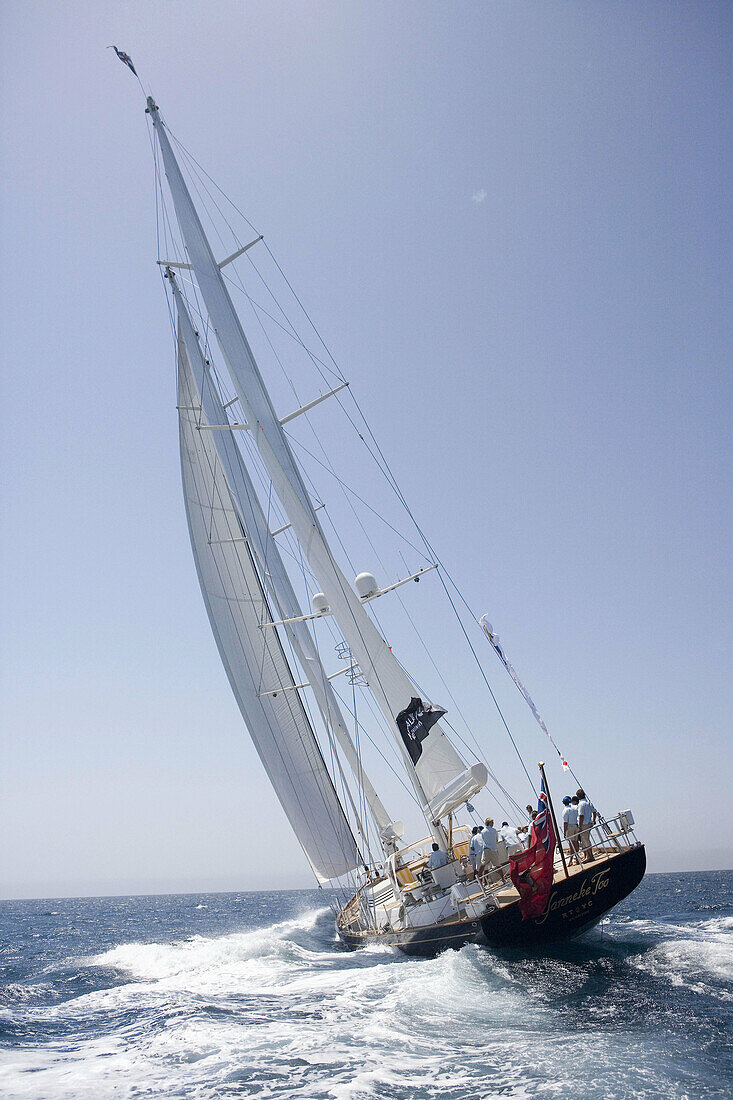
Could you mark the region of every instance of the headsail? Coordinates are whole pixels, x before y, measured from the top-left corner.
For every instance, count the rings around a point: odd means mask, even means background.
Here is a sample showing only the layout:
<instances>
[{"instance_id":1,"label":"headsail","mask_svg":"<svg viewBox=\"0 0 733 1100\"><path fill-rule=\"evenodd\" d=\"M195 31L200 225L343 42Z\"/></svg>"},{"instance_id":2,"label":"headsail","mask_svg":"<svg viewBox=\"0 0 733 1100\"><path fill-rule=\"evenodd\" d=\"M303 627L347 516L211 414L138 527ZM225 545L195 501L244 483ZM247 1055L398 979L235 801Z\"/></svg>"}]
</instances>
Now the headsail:
<instances>
[{"instance_id":1,"label":"headsail","mask_svg":"<svg viewBox=\"0 0 733 1100\"><path fill-rule=\"evenodd\" d=\"M468 769L437 722L422 743L421 760L414 766L395 721L398 714L408 705L417 692L333 558L299 470L269 396L180 171L154 101L149 98L148 107L157 136L178 219L197 283L262 459L311 568L328 599L331 610L394 735L428 820L434 820L479 790L487 780L486 768L479 764Z\"/></svg>"},{"instance_id":2,"label":"headsail","mask_svg":"<svg viewBox=\"0 0 733 1100\"><path fill-rule=\"evenodd\" d=\"M200 399L185 346L178 340L178 395L181 461L186 512L197 570L210 622L229 681L258 753L285 812L319 880L336 878L364 862L324 761L276 630L260 628L273 619L209 431L199 431L202 416Z\"/></svg>"},{"instance_id":3,"label":"headsail","mask_svg":"<svg viewBox=\"0 0 733 1100\"><path fill-rule=\"evenodd\" d=\"M240 452L231 432L217 431L212 433L214 446L232 499L249 539L250 548L259 566L259 574L276 603L280 619L297 619L301 612L295 593ZM381 834L393 822L368 777L350 734L306 623L293 620L286 627L298 661L311 686L326 726L332 730L362 790ZM175 299L179 326L179 337L186 351L203 416L208 424L226 424L226 412L200 346L187 308L174 274L169 270L168 275Z\"/></svg>"}]
</instances>

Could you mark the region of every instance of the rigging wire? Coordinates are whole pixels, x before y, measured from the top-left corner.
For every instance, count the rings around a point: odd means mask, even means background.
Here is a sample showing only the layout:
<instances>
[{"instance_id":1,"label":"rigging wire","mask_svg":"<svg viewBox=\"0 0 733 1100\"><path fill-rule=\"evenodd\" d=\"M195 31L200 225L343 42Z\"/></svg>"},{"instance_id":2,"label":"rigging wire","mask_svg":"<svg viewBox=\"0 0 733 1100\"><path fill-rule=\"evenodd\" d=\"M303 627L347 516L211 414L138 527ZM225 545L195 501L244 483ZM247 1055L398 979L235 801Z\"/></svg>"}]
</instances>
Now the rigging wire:
<instances>
[{"instance_id":1,"label":"rigging wire","mask_svg":"<svg viewBox=\"0 0 733 1100\"><path fill-rule=\"evenodd\" d=\"M372 446L366 440L341 400L339 394L335 395L339 404L352 426L364 443L368 451L394 492L410 518L426 549L432 562L439 566L438 572L441 578L441 583L452 610L458 621L467 643L508 735L532 789L534 785L506 720L463 622L462 618L451 595L443 575L444 568L414 516L394 475L355 396L350 392L351 398L371 440ZM333 370L319 360L296 334L296 338L314 363L320 374L320 363L340 380L344 382L344 376L309 314L288 279L268 244L264 241L266 250L271 259L333 365ZM214 187L255 233L257 232L253 224L229 198L181 143L168 131L169 135L184 153L186 157ZM290 335L295 333L294 325L255 264L248 255L249 261L293 331ZM239 244L240 239L208 188L204 186L206 192L235 239ZM319 463L333 475L341 486L352 510L356 514L352 501L348 498L345 485L335 472L321 444L327 464ZM446 569L445 574L470 612L467 602ZM348 553L336 529L333 528L342 550L352 566ZM403 534L388 524L395 533L415 549L417 549ZM265 330L254 303L250 298L253 308L260 324ZM357 515L357 521L371 543L362 523ZM297 396L297 391L291 379L288 380ZM276 353L275 354L286 377L288 377ZM223 245L223 238L216 228L217 235ZM195 185L197 193L201 198L201 190ZM366 502L362 501L364 505L374 511ZM310 455L315 461L319 461L316 456ZM242 284L241 288L245 294L249 298ZM289 435L292 442L299 442ZM272 344L268 337L268 341L273 351ZM307 454L308 448L303 447ZM361 500L358 494L353 494Z\"/></svg>"},{"instance_id":2,"label":"rigging wire","mask_svg":"<svg viewBox=\"0 0 733 1100\"><path fill-rule=\"evenodd\" d=\"M406 783L401 775L393 766L389 760L384 754L379 746L370 735L365 726L362 726L362 731L391 772L412 801L420 808L420 804L413 788ZM352 716L355 717L348 702L343 697L335 687L334 692L339 700ZM375 714L370 696L368 692L364 696L365 701L374 718Z\"/></svg>"},{"instance_id":3,"label":"rigging wire","mask_svg":"<svg viewBox=\"0 0 733 1100\"><path fill-rule=\"evenodd\" d=\"M175 325L173 320L171 303L170 300L170 295L166 292L166 299L168 303L169 313L173 334L175 339ZM365 834L364 830L360 827L359 830L364 836L364 838L371 863L373 862L373 858L369 849L369 844L368 839ZM160 219L158 219L158 226L157 245L158 253L160 253L160 232L159 228L160 224ZM158 184L160 183L160 175L156 158L155 157L156 177ZM198 304L198 300L196 300L196 312L202 317L202 311ZM212 480L212 490L215 491L216 481L216 473ZM192 283L193 294L197 297L197 289L194 283ZM361 826L361 823L357 812L357 823ZM212 518L213 520L213 505L211 509ZM156 214L158 210L158 206L156 201ZM164 217L164 227L167 216ZM343 772L341 772L342 781L343 779ZM354 805L354 810L356 814L356 807ZM167 232L163 234L167 237ZM301 702L305 703L305 699ZM167 254L170 255L170 250ZM166 282L166 289L168 289ZM353 806L353 800L351 800Z\"/></svg>"},{"instance_id":4,"label":"rigging wire","mask_svg":"<svg viewBox=\"0 0 733 1100\"><path fill-rule=\"evenodd\" d=\"M325 464L291 433L286 432L289 441L305 453L310 458L333 477L346 492L351 494L355 498L413 550L422 556L422 550L396 528L350 486L331 468ZM438 564L433 559L429 558L431 564Z\"/></svg>"},{"instance_id":5,"label":"rigging wire","mask_svg":"<svg viewBox=\"0 0 733 1100\"><path fill-rule=\"evenodd\" d=\"M534 793L534 785L512 734L507 723L502 710L487 678L485 674L481 663L466 630L462 620L455 607L445 583L441 578L442 584L452 608L466 640L478 666L485 684L495 705L505 729L508 735L527 778ZM297 439L291 433L286 433L290 441L295 445L306 452L310 457L330 473L335 478L351 492L366 504L356 493L343 483L333 469L326 466L314 455ZM412 618L407 611L401 597L399 597L401 603L413 628L421 643L422 647L426 650L435 669L443 685L446 686L445 680L439 670L415 624ZM419 527L415 524L418 531L424 539L428 553L428 559L433 564L438 566L437 572L440 577L443 567L441 562L437 561L430 545L424 537ZM387 525L408 543L413 549L418 550L409 540L394 528L385 520L383 520ZM450 689L448 691L455 704L455 699ZM479 748L479 758L483 760L483 754ZM456 705L458 712L462 714L457 704ZM466 723L468 729L470 729L468 723ZM478 750L478 744L476 741L476 747ZM474 738L472 732L470 737ZM367 503L366 507L371 507Z\"/></svg>"}]
</instances>

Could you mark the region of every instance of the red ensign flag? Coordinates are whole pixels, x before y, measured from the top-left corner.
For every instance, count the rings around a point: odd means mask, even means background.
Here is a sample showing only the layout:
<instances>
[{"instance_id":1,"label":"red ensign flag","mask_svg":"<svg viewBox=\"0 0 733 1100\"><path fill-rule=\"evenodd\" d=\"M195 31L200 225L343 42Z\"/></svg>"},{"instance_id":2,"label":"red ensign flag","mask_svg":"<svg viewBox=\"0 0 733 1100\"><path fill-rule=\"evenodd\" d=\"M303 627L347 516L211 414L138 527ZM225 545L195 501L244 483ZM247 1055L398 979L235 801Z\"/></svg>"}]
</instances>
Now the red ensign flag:
<instances>
[{"instance_id":1,"label":"red ensign flag","mask_svg":"<svg viewBox=\"0 0 733 1100\"><path fill-rule=\"evenodd\" d=\"M533 823L529 848L516 856L510 858L510 876L520 896L519 907L523 919L540 916L544 911L552 888L554 855L556 840L543 780L538 806L538 814Z\"/></svg>"}]
</instances>

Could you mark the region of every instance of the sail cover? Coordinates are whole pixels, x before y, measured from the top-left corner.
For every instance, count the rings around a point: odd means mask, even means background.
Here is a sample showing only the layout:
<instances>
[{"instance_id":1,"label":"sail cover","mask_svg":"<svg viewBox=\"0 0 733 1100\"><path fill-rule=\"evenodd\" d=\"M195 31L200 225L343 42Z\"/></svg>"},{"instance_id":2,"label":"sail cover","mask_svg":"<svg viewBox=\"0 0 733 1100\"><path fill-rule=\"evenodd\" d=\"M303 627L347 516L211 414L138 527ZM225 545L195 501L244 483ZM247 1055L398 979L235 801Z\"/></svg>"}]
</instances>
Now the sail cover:
<instances>
[{"instance_id":1,"label":"sail cover","mask_svg":"<svg viewBox=\"0 0 733 1100\"><path fill-rule=\"evenodd\" d=\"M187 517L197 571L211 626L231 685L251 737L280 802L319 880L326 881L341 875L362 863L358 848L321 753L276 630L262 625L273 619L210 435L202 416L199 391L183 341L178 339L178 397L182 477Z\"/></svg>"}]
</instances>

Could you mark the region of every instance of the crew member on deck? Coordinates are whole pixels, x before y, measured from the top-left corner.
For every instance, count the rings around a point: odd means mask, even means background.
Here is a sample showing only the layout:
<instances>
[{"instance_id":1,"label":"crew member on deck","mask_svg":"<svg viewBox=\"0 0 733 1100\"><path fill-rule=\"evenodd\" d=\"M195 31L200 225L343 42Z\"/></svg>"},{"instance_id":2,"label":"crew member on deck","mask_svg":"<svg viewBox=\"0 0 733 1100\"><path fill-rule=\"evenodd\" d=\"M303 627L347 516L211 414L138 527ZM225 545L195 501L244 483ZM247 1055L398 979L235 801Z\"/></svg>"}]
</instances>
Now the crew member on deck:
<instances>
[{"instance_id":1,"label":"crew member on deck","mask_svg":"<svg viewBox=\"0 0 733 1100\"><path fill-rule=\"evenodd\" d=\"M580 848L582 853L582 862L590 862L595 859L590 835L590 831L597 818L597 812L594 806L587 798L583 789L578 788L577 792L578 806L578 828Z\"/></svg>"},{"instance_id":2,"label":"crew member on deck","mask_svg":"<svg viewBox=\"0 0 733 1100\"><path fill-rule=\"evenodd\" d=\"M433 842L432 847L432 851L427 862L427 867L432 870L441 867L446 866L448 862L448 857L445 851L441 850L436 842Z\"/></svg>"},{"instance_id":3,"label":"crew member on deck","mask_svg":"<svg viewBox=\"0 0 733 1100\"><path fill-rule=\"evenodd\" d=\"M530 820L528 826L525 827L527 831L524 843L525 848L529 848L532 841L532 827L538 811L532 809L530 812Z\"/></svg>"},{"instance_id":4,"label":"crew member on deck","mask_svg":"<svg viewBox=\"0 0 733 1100\"><path fill-rule=\"evenodd\" d=\"M499 834L501 840L505 845L508 857L512 857L522 850L523 846L516 829L504 821Z\"/></svg>"},{"instance_id":5,"label":"crew member on deck","mask_svg":"<svg viewBox=\"0 0 733 1100\"><path fill-rule=\"evenodd\" d=\"M498 833L494 826L494 818L487 818L483 829L481 835L484 847L482 855L481 868L485 869L489 867L493 867L498 870L503 884L506 881L504 872L501 866L498 843Z\"/></svg>"},{"instance_id":6,"label":"crew member on deck","mask_svg":"<svg viewBox=\"0 0 733 1100\"><path fill-rule=\"evenodd\" d=\"M469 843L469 858L474 872L477 872L480 866L483 849L483 841L481 835L480 826L473 826L472 833Z\"/></svg>"},{"instance_id":7,"label":"crew member on deck","mask_svg":"<svg viewBox=\"0 0 733 1100\"><path fill-rule=\"evenodd\" d=\"M566 795L562 800L564 808L562 816L564 837L568 844L569 856L569 865L579 864L577 835L578 833L578 821L577 798L575 806L570 796Z\"/></svg>"}]
</instances>

